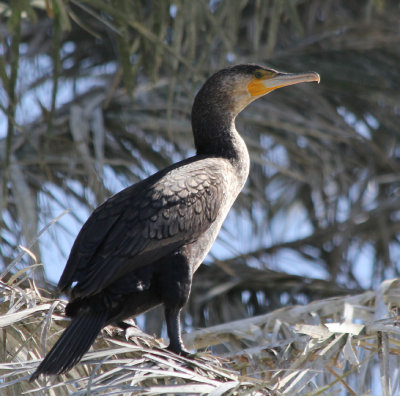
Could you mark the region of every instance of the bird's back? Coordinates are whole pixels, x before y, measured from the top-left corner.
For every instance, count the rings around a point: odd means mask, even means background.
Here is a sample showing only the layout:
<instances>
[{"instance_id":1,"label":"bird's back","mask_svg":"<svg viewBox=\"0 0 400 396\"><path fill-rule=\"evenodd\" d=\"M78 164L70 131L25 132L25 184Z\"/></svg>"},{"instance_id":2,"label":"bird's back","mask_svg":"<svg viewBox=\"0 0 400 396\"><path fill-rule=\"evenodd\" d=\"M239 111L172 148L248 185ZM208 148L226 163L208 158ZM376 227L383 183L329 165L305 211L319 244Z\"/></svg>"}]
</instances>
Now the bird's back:
<instances>
[{"instance_id":1,"label":"bird's back","mask_svg":"<svg viewBox=\"0 0 400 396\"><path fill-rule=\"evenodd\" d=\"M65 269L58 286L65 291L73 282L77 282L72 295L76 297L83 297L97 293L125 274L149 265L185 245L192 245L188 252L191 267L195 270L204 258L215 239L224 219L241 188L234 181L235 174L232 164L228 159L204 156L191 158L165 169L111 197L94 211L81 230L74 244Z\"/></svg>"}]
</instances>

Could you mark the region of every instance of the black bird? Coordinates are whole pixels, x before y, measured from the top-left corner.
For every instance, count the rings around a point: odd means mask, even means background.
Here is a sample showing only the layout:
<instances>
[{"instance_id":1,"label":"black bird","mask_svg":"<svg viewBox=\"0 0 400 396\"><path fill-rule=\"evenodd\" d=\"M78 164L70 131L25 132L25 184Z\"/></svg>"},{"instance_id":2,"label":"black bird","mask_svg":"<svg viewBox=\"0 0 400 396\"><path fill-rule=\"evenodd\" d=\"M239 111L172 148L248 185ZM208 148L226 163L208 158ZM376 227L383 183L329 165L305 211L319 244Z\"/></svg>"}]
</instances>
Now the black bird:
<instances>
[{"instance_id":1,"label":"black bird","mask_svg":"<svg viewBox=\"0 0 400 396\"><path fill-rule=\"evenodd\" d=\"M66 308L66 315L72 319L70 324L30 378L32 382L41 374L61 374L72 368L88 350L103 327L142 313L163 303L170 342L168 349L180 355L188 355L181 340L180 321L180 311L188 300L193 275L208 253L226 216L248 177L250 161L246 146L235 127L235 118L249 103L275 89L289 85L320 80L318 73L288 74L260 66L244 64L226 68L216 73L208 79L196 96L192 110L192 127L197 155L172 165L111 197L95 210L83 226L75 241L65 268L58 285L62 292L70 290L70 301Z\"/></svg>"}]
</instances>

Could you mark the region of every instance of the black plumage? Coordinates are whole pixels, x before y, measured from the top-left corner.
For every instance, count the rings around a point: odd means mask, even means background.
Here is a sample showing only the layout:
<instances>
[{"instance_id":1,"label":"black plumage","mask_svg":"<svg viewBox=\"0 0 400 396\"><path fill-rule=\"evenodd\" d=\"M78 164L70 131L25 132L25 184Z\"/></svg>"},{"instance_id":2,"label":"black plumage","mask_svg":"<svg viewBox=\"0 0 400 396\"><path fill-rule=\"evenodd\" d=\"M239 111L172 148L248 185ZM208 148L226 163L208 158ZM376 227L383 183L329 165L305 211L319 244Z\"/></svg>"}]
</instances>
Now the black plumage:
<instances>
[{"instance_id":1,"label":"black plumage","mask_svg":"<svg viewBox=\"0 0 400 396\"><path fill-rule=\"evenodd\" d=\"M235 116L250 102L278 87L305 81L320 81L316 73L294 75L281 73L256 65L239 65L219 71L207 81L197 95L192 110L192 125L197 155L166 168L111 197L93 212L77 236L58 286L63 291L69 291L70 301L66 308L66 315L72 318L72 322L33 374L31 380L36 379L41 373L58 374L67 371L78 362L94 341L97 335L105 325L118 322L163 304L170 342L169 349L175 353L187 355L181 339L179 313L189 296L193 274L208 253L229 210L246 181L249 170L249 158L246 145L235 129Z\"/></svg>"}]
</instances>

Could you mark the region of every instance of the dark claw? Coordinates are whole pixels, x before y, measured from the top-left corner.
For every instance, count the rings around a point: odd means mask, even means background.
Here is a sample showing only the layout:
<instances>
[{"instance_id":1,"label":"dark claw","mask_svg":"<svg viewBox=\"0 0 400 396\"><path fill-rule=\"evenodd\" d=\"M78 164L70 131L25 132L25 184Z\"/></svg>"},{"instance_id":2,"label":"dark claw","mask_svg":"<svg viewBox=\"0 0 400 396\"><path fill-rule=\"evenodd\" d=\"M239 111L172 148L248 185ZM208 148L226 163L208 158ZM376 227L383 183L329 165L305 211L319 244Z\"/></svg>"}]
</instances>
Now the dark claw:
<instances>
[{"instance_id":1,"label":"dark claw","mask_svg":"<svg viewBox=\"0 0 400 396\"><path fill-rule=\"evenodd\" d=\"M132 324L131 324L121 321L117 321L119 322L115 322L114 325L125 331L131 328L132 327L136 327Z\"/></svg>"}]
</instances>

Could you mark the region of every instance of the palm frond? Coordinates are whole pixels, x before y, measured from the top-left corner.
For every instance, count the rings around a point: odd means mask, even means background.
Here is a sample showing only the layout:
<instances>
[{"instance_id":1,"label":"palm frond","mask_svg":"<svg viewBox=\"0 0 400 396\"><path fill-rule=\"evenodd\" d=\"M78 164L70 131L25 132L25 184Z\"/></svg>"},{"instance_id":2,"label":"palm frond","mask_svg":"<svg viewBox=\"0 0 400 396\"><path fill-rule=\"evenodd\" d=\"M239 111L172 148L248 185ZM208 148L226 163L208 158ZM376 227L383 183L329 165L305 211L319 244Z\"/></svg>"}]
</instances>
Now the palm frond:
<instances>
[{"instance_id":1,"label":"palm frond","mask_svg":"<svg viewBox=\"0 0 400 396\"><path fill-rule=\"evenodd\" d=\"M177 356L165 350L163 341L143 333L136 327L130 328L126 334L110 326L104 329L94 345L93 351L88 353L78 365L65 375L28 382L29 376L69 322L62 315L66 302L43 297L33 288L23 289L0 282L2 304L0 317L1 337L0 389L5 396L17 393L45 391L49 394L118 394L126 392L147 395L166 393L253 395L269 393L274 395L297 394L317 395L327 391L332 394L343 389L354 395L368 394L380 379L382 388L389 394L395 394L399 389L400 332L398 328L398 309L400 305L400 281L396 279L383 282L377 291L369 291L357 295L329 298L302 306L289 306L261 315L199 330L194 330L184 336L186 345L195 349L206 349L190 359Z\"/></svg>"}]
</instances>

